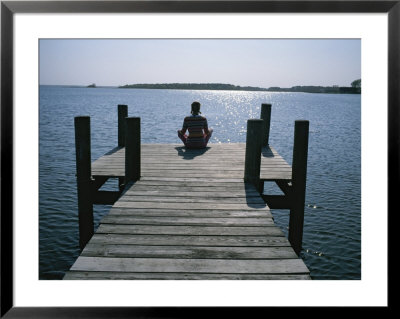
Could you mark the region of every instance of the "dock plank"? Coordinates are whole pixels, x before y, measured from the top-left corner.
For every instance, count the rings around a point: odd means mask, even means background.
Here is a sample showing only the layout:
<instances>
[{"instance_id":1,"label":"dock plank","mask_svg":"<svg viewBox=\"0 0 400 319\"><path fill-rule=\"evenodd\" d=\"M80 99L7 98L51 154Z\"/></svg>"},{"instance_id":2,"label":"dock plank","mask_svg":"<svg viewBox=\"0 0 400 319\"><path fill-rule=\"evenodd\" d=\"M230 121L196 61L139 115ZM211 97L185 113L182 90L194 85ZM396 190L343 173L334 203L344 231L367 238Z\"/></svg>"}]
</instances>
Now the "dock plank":
<instances>
[{"instance_id":1,"label":"dock plank","mask_svg":"<svg viewBox=\"0 0 400 319\"><path fill-rule=\"evenodd\" d=\"M116 215L111 213L103 219L101 223L106 224L138 225L186 225L209 226L215 226L219 225L230 226L256 226L261 223L268 224L273 224L272 218L263 217L251 218L225 218L221 217L217 218L209 218L201 217L203 218L189 217L142 217L126 216Z\"/></svg>"},{"instance_id":2,"label":"dock plank","mask_svg":"<svg viewBox=\"0 0 400 319\"><path fill-rule=\"evenodd\" d=\"M198 217L209 218L232 217L240 217L244 218L251 217L272 217L270 211L265 210L261 210L254 211L249 209L247 210L232 211L228 210L191 210L186 207L182 207L178 209L165 209L163 208L159 209L155 208L145 209L136 208L132 207L122 208L113 207L110 211L110 214L125 216L129 216L162 217Z\"/></svg>"},{"instance_id":3,"label":"dock plank","mask_svg":"<svg viewBox=\"0 0 400 319\"><path fill-rule=\"evenodd\" d=\"M262 235L256 236L246 235L242 236L238 235L180 235L144 234L122 234L96 233L92 238L91 243L104 245L111 244L127 245L131 244L152 246L155 245L206 246L243 247L290 247L290 244L284 236L266 236Z\"/></svg>"},{"instance_id":4,"label":"dock plank","mask_svg":"<svg viewBox=\"0 0 400 319\"><path fill-rule=\"evenodd\" d=\"M187 203L189 204L208 203L212 203L225 204L223 203L232 204L241 204L250 206L252 204L257 204L262 206L260 207L266 207L265 202L259 197L261 196L256 197L252 196L246 197L207 197L205 196L201 197L195 196L191 197L173 196L164 196L142 195L132 195L127 195L120 199L119 203L128 202L149 202L176 203L183 204Z\"/></svg>"},{"instance_id":5,"label":"dock plank","mask_svg":"<svg viewBox=\"0 0 400 319\"><path fill-rule=\"evenodd\" d=\"M233 263L232 260L220 259L202 259L186 258L182 259L168 258L142 258L92 257L80 256L71 269L74 271L109 271L132 272L176 272L215 273L222 274L226 273L251 274L253 273L258 274L262 273L277 274L300 273L307 274L308 270L301 259L274 259L252 260L245 260L235 259Z\"/></svg>"},{"instance_id":6,"label":"dock plank","mask_svg":"<svg viewBox=\"0 0 400 319\"><path fill-rule=\"evenodd\" d=\"M110 244L106 245L98 244L88 244L80 256L93 257L102 257L135 258L162 258L185 259L189 258L202 259L277 259L298 258L291 247L219 247L197 246L176 246L154 245L149 250L149 246L131 245L120 245Z\"/></svg>"},{"instance_id":7,"label":"dock plank","mask_svg":"<svg viewBox=\"0 0 400 319\"><path fill-rule=\"evenodd\" d=\"M78 271L69 271L63 279L70 280L141 280L145 279L150 280L311 280L310 275L298 274L222 274L200 273L168 273L164 272L156 273L120 272L100 272Z\"/></svg>"},{"instance_id":8,"label":"dock plank","mask_svg":"<svg viewBox=\"0 0 400 319\"><path fill-rule=\"evenodd\" d=\"M215 235L215 236L220 235L243 236L249 235L253 236L257 235L270 236L284 236L283 232L278 227L265 225L253 226L204 226L182 225L134 225L112 224L101 224L96 232L99 234L133 234L176 235L200 235L204 236Z\"/></svg>"},{"instance_id":9,"label":"dock plank","mask_svg":"<svg viewBox=\"0 0 400 319\"><path fill-rule=\"evenodd\" d=\"M263 210L266 208L265 204L233 204L229 203L197 202L191 202L190 205L190 209L195 210L199 209L224 210L245 210L251 207L252 209ZM124 201L123 201L117 201L113 207L124 207L147 208L156 208L177 209L182 206L182 203L176 202L159 202L155 201L151 202Z\"/></svg>"}]
</instances>

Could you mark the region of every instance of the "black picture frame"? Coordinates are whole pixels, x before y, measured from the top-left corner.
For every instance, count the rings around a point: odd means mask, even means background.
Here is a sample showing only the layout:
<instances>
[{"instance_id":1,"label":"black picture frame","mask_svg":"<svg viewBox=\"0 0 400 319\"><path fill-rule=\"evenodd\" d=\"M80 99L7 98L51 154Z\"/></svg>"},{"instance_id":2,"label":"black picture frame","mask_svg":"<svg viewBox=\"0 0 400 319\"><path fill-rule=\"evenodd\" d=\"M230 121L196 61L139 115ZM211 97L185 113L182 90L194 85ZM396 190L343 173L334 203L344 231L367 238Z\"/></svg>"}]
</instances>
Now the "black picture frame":
<instances>
[{"instance_id":1,"label":"black picture frame","mask_svg":"<svg viewBox=\"0 0 400 319\"><path fill-rule=\"evenodd\" d=\"M77 307L51 308L44 307L26 308L14 307L13 298L13 156L13 17L15 13L120 13L124 12L197 13L227 12L250 13L262 12L277 13L388 13L388 169L388 214L396 209L397 186L399 179L399 139L400 71L400 0L392 1L368 1L364 0L354 1L281 1L277 0L267 1L158 1L147 1L1 1L1 282L1 317L10 318L128 318L136 317L167 318L184 317L188 310L196 316L211 308L194 309L176 307L134 308L93 307L83 308ZM223 307L212 310L213 315L226 315L228 309ZM234 314L240 314L236 308ZM257 311L264 311L258 307Z\"/></svg>"}]
</instances>

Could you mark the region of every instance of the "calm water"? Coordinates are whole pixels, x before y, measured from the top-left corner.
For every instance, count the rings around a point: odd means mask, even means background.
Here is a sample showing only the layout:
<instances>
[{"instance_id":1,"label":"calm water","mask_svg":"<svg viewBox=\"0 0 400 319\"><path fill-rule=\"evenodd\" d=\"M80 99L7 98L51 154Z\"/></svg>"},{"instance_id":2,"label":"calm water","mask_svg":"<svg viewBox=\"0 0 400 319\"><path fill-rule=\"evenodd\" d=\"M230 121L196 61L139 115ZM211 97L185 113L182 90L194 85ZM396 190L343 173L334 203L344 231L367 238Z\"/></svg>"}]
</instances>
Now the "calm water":
<instances>
[{"instance_id":1,"label":"calm water","mask_svg":"<svg viewBox=\"0 0 400 319\"><path fill-rule=\"evenodd\" d=\"M129 116L141 116L142 143L179 143L176 130L181 127L183 118L189 113L191 101L197 100L202 103L202 110L214 132L211 143L225 143L246 142L246 121L250 118L259 118L261 103L272 103L270 143L290 164L292 155L294 122L297 118L310 120L309 151L305 219L302 257L309 268L313 279L361 279L361 196L360 119L361 107L360 95L341 95L290 93L213 91L144 90L105 88L96 89L40 86L39 192L40 258L39 279L61 279L79 255L77 202L75 172L74 117L80 115L89 115L91 119L92 160L96 159L117 145L117 104L127 104ZM275 221L287 235L289 211L285 210L274 210ZM94 205L96 227L111 206ZM277 193L277 187L266 183L266 190L270 193Z\"/></svg>"}]
</instances>

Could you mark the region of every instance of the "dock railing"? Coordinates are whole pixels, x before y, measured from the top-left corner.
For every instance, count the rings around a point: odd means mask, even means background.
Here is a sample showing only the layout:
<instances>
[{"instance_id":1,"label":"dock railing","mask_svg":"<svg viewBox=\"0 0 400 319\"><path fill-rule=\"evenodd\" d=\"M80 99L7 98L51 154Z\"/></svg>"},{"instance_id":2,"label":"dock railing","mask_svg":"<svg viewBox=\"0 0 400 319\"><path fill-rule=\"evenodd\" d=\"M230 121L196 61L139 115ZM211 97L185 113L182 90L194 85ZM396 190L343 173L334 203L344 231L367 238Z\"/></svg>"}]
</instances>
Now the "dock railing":
<instances>
[{"instance_id":1,"label":"dock railing","mask_svg":"<svg viewBox=\"0 0 400 319\"><path fill-rule=\"evenodd\" d=\"M244 182L252 182L259 191L261 196L271 209L289 209L290 211L288 239L296 253L299 255L302 248L303 229L304 221L304 211L306 191L307 161L308 155L309 121L305 120L296 120L294 127L294 137L292 167L292 176L291 180L276 180L275 182L285 195L269 195L263 194L264 188L264 181L260 179L260 169L262 152L263 148L268 148L269 144L271 113L271 104L262 104L260 119L249 119L247 123L245 166Z\"/></svg>"},{"instance_id":2,"label":"dock railing","mask_svg":"<svg viewBox=\"0 0 400 319\"><path fill-rule=\"evenodd\" d=\"M84 248L94 233L93 204L112 205L117 201L125 187L135 181L140 179L141 167L141 163L140 152L141 148L140 133L140 117L128 117L128 112L127 105L118 105L118 148L125 147L125 178L119 178L119 191L104 191L100 190L110 177L99 176L93 177L91 170L91 141L90 116L78 116L74 118L75 131L76 169L78 204L79 234L79 245L81 250Z\"/></svg>"}]
</instances>

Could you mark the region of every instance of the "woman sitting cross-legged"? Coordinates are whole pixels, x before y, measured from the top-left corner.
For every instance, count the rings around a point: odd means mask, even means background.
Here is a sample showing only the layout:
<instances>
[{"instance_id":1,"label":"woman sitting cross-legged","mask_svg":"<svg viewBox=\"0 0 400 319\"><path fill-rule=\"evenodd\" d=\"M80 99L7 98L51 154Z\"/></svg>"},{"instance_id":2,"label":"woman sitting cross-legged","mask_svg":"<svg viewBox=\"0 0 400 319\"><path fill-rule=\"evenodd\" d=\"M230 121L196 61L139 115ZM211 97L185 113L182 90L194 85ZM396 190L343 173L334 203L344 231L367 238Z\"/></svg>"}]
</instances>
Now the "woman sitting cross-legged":
<instances>
[{"instance_id":1,"label":"woman sitting cross-legged","mask_svg":"<svg viewBox=\"0 0 400 319\"><path fill-rule=\"evenodd\" d=\"M186 148L205 148L212 134L213 130L208 128L207 120L204 116L198 115L201 114L200 109L200 102L193 102L191 106L191 116L185 117L182 128L182 130L178 130L178 136L183 142ZM185 134L188 129L189 135Z\"/></svg>"}]
</instances>

